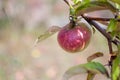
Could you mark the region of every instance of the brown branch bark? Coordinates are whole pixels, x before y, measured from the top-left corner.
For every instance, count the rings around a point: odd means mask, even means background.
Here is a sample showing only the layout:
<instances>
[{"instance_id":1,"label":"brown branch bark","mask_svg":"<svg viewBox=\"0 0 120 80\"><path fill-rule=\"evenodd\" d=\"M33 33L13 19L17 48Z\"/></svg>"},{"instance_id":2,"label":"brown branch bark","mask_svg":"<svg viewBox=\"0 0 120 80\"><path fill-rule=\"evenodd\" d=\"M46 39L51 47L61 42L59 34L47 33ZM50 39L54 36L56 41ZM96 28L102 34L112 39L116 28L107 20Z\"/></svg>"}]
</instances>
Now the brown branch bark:
<instances>
[{"instance_id":1,"label":"brown branch bark","mask_svg":"<svg viewBox=\"0 0 120 80\"><path fill-rule=\"evenodd\" d=\"M113 18L106 18L96 17L92 17L84 15L81 16L84 16L86 19L90 20L103 21L110 21L111 19L115 19ZM116 20L120 22L120 19L118 19Z\"/></svg>"}]
</instances>

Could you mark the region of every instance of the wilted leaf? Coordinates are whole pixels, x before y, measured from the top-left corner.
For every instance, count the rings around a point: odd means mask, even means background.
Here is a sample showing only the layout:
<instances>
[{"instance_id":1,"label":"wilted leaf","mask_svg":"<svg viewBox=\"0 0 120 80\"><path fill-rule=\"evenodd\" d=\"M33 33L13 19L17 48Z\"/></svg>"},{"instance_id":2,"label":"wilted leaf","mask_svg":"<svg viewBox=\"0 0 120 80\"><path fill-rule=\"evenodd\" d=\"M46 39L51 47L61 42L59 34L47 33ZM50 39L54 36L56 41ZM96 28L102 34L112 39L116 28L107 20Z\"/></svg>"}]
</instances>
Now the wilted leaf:
<instances>
[{"instance_id":1,"label":"wilted leaf","mask_svg":"<svg viewBox=\"0 0 120 80\"><path fill-rule=\"evenodd\" d=\"M44 33L39 36L37 40L37 43L51 36L61 29L61 28L57 26L53 26L51 27Z\"/></svg>"},{"instance_id":2,"label":"wilted leaf","mask_svg":"<svg viewBox=\"0 0 120 80\"><path fill-rule=\"evenodd\" d=\"M68 80L72 77L76 75L81 74L87 73L87 70L83 67L81 66L83 65L80 65L72 67L65 72L63 76L63 79L61 80Z\"/></svg>"},{"instance_id":3,"label":"wilted leaf","mask_svg":"<svg viewBox=\"0 0 120 80\"><path fill-rule=\"evenodd\" d=\"M107 71L103 65L97 62L89 62L85 64L82 64L72 67L66 71L64 75L63 76L63 80L67 80L72 77L79 74L82 74L90 72L93 74L101 73L102 74L107 75L105 76L109 77L109 75ZM92 76L91 75L91 77L92 77Z\"/></svg>"},{"instance_id":4,"label":"wilted leaf","mask_svg":"<svg viewBox=\"0 0 120 80\"><path fill-rule=\"evenodd\" d=\"M112 80L119 80L120 72L120 56L117 56L115 60L114 59L112 66L113 64L112 69Z\"/></svg>"},{"instance_id":5,"label":"wilted leaf","mask_svg":"<svg viewBox=\"0 0 120 80\"><path fill-rule=\"evenodd\" d=\"M104 54L100 52L96 52L98 53L95 53L87 58L88 63L89 62L93 60L94 59L99 58L97 57L102 57L103 55Z\"/></svg>"}]
</instances>

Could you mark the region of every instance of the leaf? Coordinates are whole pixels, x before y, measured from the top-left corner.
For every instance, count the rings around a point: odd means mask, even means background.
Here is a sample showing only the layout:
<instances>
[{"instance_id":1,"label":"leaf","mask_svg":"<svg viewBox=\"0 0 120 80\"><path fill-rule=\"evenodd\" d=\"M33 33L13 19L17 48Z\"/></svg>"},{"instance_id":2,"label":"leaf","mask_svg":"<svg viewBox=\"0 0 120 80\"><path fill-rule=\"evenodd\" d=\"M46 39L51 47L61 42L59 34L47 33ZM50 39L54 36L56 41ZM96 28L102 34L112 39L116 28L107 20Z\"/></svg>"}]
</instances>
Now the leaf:
<instances>
[{"instance_id":1,"label":"leaf","mask_svg":"<svg viewBox=\"0 0 120 80\"><path fill-rule=\"evenodd\" d=\"M115 30L116 34L116 36L120 41L120 22L118 22L116 32Z\"/></svg>"},{"instance_id":2,"label":"leaf","mask_svg":"<svg viewBox=\"0 0 120 80\"><path fill-rule=\"evenodd\" d=\"M109 0L111 1L120 5L120 1L118 0Z\"/></svg>"},{"instance_id":3,"label":"leaf","mask_svg":"<svg viewBox=\"0 0 120 80\"><path fill-rule=\"evenodd\" d=\"M77 12L89 6L90 4L90 0L84 0L80 3L79 3L76 9L76 13Z\"/></svg>"},{"instance_id":4,"label":"leaf","mask_svg":"<svg viewBox=\"0 0 120 80\"><path fill-rule=\"evenodd\" d=\"M74 7L76 11L77 15L79 15L90 12L94 11L103 10L107 10L108 9L114 12L118 11L117 10L117 9L105 0L99 0L95 1L83 2L76 5L74 5Z\"/></svg>"},{"instance_id":5,"label":"leaf","mask_svg":"<svg viewBox=\"0 0 120 80\"><path fill-rule=\"evenodd\" d=\"M112 80L120 80L118 79L120 75L120 56L117 56L115 60L114 59L112 66L113 64L112 69Z\"/></svg>"},{"instance_id":6,"label":"leaf","mask_svg":"<svg viewBox=\"0 0 120 80\"><path fill-rule=\"evenodd\" d=\"M99 0L95 1L92 1L91 4L98 6L103 7L110 10L114 12L118 11L118 9L107 0Z\"/></svg>"},{"instance_id":7,"label":"leaf","mask_svg":"<svg viewBox=\"0 0 120 80\"><path fill-rule=\"evenodd\" d=\"M93 80L93 79L95 76L95 74L90 72L89 73L88 71L87 80Z\"/></svg>"},{"instance_id":8,"label":"leaf","mask_svg":"<svg viewBox=\"0 0 120 80\"><path fill-rule=\"evenodd\" d=\"M108 78L109 76L109 75L106 69L101 63L95 62L90 62L88 63L83 65L84 68L93 73L100 73L106 75Z\"/></svg>"},{"instance_id":9,"label":"leaf","mask_svg":"<svg viewBox=\"0 0 120 80\"><path fill-rule=\"evenodd\" d=\"M73 76L80 74L87 73L87 70L86 69L81 66L83 65L80 65L72 67L65 72L63 76L63 79L61 80L68 80Z\"/></svg>"},{"instance_id":10,"label":"leaf","mask_svg":"<svg viewBox=\"0 0 120 80\"><path fill-rule=\"evenodd\" d=\"M117 30L117 25L118 23L116 19L111 19L107 29L107 32L109 32L113 38L117 35L118 31L117 33L118 28Z\"/></svg>"},{"instance_id":11,"label":"leaf","mask_svg":"<svg viewBox=\"0 0 120 80\"><path fill-rule=\"evenodd\" d=\"M100 52L96 52L98 53L95 53L87 58L88 63L89 62L93 60L94 59L99 58L97 57L102 57L103 55L104 54Z\"/></svg>"},{"instance_id":12,"label":"leaf","mask_svg":"<svg viewBox=\"0 0 120 80\"><path fill-rule=\"evenodd\" d=\"M118 3L115 4L116 8L120 10L120 4L116 4Z\"/></svg>"},{"instance_id":13,"label":"leaf","mask_svg":"<svg viewBox=\"0 0 120 80\"><path fill-rule=\"evenodd\" d=\"M79 0L73 0L74 4L76 4L81 1Z\"/></svg>"},{"instance_id":14,"label":"leaf","mask_svg":"<svg viewBox=\"0 0 120 80\"><path fill-rule=\"evenodd\" d=\"M107 32L111 32L116 31L117 27L117 20L113 19L111 19L107 29Z\"/></svg>"},{"instance_id":15,"label":"leaf","mask_svg":"<svg viewBox=\"0 0 120 80\"><path fill-rule=\"evenodd\" d=\"M82 74L90 72L93 74L95 74L99 73L103 74L108 77L109 77L109 75L107 71L103 65L97 62L89 62L85 64L79 64L81 65L74 66L67 70L63 76L63 79L61 80L67 80L71 78L73 76L80 74ZM92 76L91 75L91 77L92 77Z\"/></svg>"},{"instance_id":16,"label":"leaf","mask_svg":"<svg viewBox=\"0 0 120 80\"><path fill-rule=\"evenodd\" d=\"M118 53L120 56L120 44L116 47L118 47Z\"/></svg>"},{"instance_id":17,"label":"leaf","mask_svg":"<svg viewBox=\"0 0 120 80\"><path fill-rule=\"evenodd\" d=\"M38 43L39 42L51 36L61 29L61 28L57 26L53 26L51 27L44 33L39 36L36 42Z\"/></svg>"}]
</instances>

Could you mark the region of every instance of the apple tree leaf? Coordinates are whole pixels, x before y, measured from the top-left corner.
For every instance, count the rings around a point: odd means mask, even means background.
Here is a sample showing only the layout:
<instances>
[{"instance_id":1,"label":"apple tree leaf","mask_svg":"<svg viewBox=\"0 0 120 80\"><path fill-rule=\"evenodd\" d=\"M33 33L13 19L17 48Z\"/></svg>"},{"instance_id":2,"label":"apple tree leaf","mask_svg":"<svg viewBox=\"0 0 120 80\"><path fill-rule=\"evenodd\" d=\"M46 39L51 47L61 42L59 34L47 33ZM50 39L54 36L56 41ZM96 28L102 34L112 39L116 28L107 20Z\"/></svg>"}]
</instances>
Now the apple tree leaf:
<instances>
[{"instance_id":1,"label":"apple tree leaf","mask_svg":"<svg viewBox=\"0 0 120 80\"><path fill-rule=\"evenodd\" d=\"M51 36L60 30L61 28L57 26L53 26L51 27L45 32L39 36L36 42L38 43L39 42L46 39L47 38Z\"/></svg>"},{"instance_id":2,"label":"apple tree leaf","mask_svg":"<svg viewBox=\"0 0 120 80\"><path fill-rule=\"evenodd\" d=\"M101 63L95 62L89 62L85 64L79 64L81 65L74 66L70 68L64 73L63 78L62 80L68 80L72 77L79 74L82 74L90 72L90 73L95 74L100 73L105 75L105 76L109 77L108 71L106 69ZM91 75L89 74L87 75L91 77L91 79L92 80L92 77L95 75Z\"/></svg>"},{"instance_id":3,"label":"apple tree leaf","mask_svg":"<svg viewBox=\"0 0 120 80\"><path fill-rule=\"evenodd\" d=\"M118 0L109 0L111 1L120 5L120 1Z\"/></svg>"},{"instance_id":4,"label":"apple tree leaf","mask_svg":"<svg viewBox=\"0 0 120 80\"><path fill-rule=\"evenodd\" d=\"M112 19L108 25L107 32L111 33L110 34L113 38L117 38L120 39L120 22L116 21L118 20Z\"/></svg>"},{"instance_id":5,"label":"apple tree leaf","mask_svg":"<svg viewBox=\"0 0 120 80\"><path fill-rule=\"evenodd\" d=\"M81 1L79 0L73 0L73 3L76 4Z\"/></svg>"},{"instance_id":6,"label":"apple tree leaf","mask_svg":"<svg viewBox=\"0 0 120 80\"><path fill-rule=\"evenodd\" d=\"M116 19L111 19L107 29L107 33L108 31L114 39L115 35L116 37L117 35L118 26L117 25L118 23Z\"/></svg>"},{"instance_id":7,"label":"apple tree leaf","mask_svg":"<svg viewBox=\"0 0 120 80\"><path fill-rule=\"evenodd\" d=\"M79 3L76 5L74 7L76 11L77 15L81 15L81 14L90 12L94 11L103 10L107 10L108 9L112 11L112 12L116 12L118 10L108 2L105 0L99 0L91 1L87 0L89 1L84 1L80 3Z\"/></svg>"},{"instance_id":8,"label":"apple tree leaf","mask_svg":"<svg viewBox=\"0 0 120 80\"><path fill-rule=\"evenodd\" d=\"M100 52L96 52L98 53L95 53L87 58L88 63L89 62L93 60L94 59L99 58L97 57L102 57L103 55L104 54Z\"/></svg>"},{"instance_id":9,"label":"apple tree leaf","mask_svg":"<svg viewBox=\"0 0 120 80\"><path fill-rule=\"evenodd\" d=\"M120 39L120 22L118 22L116 32L115 30L117 38Z\"/></svg>"},{"instance_id":10,"label":"apple tree leaf","mask_svg":"<svg viewBox=\"0 0 120 80\"><path fill-rule=\"evenodd\" d=\"M88 63L83 65L84 68L93 73L97 73L95 74L99 73L103 74L107 77L109 77L108 71L106 69L101 63L97 62L90 62Z\"/></svg>"},{"instance_id":11,"label":"apple tree leaf","mask_svg":"<svg viewBox=\"0 0 120 80\"><path fill-rule=\"evenodd\" d=\"M90 0L83 0L82 2L77 5L75 9L76 11L77 12L89 6L90 6Z\"/></svg>"},{"instance_id":12,"label":"apple tree leaf","mask_svg":"<svg viewBox=\"0 0 120 80\"><path fill-rule=\"evenodd\" d=\"M115 60L114 59L112 66L113 64L112 69L112 80L120 80L120 56L117 56Z\"/></svg>"},{"instance_id":13,"label":"apple tree leaf","mask_svg":"<svg viewBox=\"0 0 120 80\"><path fill-rule=\"evenodd\" d=\"M111 32L116 31L117 27L117 20L115 19L111 19L107 29L107 32Z\"/></svg>"},{"instance_id":14,"label":"apple tree leaf","mask_svg":"<svg viewBox=\"0 0 120 80\"><path fill-rule=\"evenodd\" d=\"M76 65L78 66L74 66L68 69L64 74L62 80L68 80L72 77L79 74L83 74L87 73L87 70L83 67L81 66L83 65Z\"/></svg>"}]
</instances>

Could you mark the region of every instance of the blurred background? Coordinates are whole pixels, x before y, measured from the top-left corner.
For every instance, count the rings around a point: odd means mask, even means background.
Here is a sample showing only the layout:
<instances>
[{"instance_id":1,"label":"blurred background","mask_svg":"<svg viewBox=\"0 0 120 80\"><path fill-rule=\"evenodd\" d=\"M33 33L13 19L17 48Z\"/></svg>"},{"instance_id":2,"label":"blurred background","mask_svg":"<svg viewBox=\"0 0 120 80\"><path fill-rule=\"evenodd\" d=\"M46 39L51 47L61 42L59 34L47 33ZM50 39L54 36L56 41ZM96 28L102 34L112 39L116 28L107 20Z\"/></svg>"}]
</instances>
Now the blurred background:
<instances>
[{"instance_id":1,"label":"blurred background","mask_svg":"<svg viewBox=\"0 0 120 80\"><path fill-rule=\"evenodd\" d=\"M44 33L47 29L54 25L60 26L61 27L67 24L69 20L68 18L69 14L69 9L67 5L62 1L64 0L0 0L0 80L61 80L64 73L67 69L78 64L81 64L86 62L86 58L92 54L96 52L101 52L105 53L103 57L95 60L105 64L108 62L110 56L108 54L108 49L106 40L97 30L95 33L92 37L89 46L83 51L77 54L71 54L61 49L57 42L57 32L56 34L41 42L34 46L34 43L40 34ZM84 80L86 79L85 75L81 74L70 79L73 80L80 80L80 79ZM96 80L109 80L106 78L102 75L97 75L95 79Z\"/></svg>"}]
</instances>

